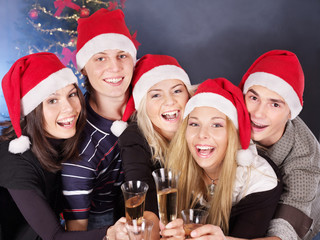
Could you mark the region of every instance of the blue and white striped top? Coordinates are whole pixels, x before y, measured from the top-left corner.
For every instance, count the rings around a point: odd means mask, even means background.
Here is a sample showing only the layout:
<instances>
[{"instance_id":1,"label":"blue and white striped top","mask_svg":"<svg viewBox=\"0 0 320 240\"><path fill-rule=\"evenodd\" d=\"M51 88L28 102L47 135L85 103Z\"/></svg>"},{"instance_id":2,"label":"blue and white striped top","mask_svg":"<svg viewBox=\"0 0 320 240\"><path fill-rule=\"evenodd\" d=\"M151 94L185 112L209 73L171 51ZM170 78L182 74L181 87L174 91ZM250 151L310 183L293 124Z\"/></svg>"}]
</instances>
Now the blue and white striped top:
<instances>
[{"instance_id":1,"label":"blue and white striped top","mask_svg":"<svg viewBox=\"0 0 320 240\"><path fill-rule=\"evenodd\" d=\"M69 161L63 164L62 175L63 195L65 196L64 217L69 220L80 219L87 219L89 214L100 214L109 212L114 210L121 193L120 185L122 184L124 178L120 156L120 150L118 144L118 138L111 133L110 129L112 122L102 117L92 110L88 102L88 96L86 96L87 114L87 122L83 134L83 138L79 146L79 150L81 159L76 161Z\"/></svg>"}]
</instances>

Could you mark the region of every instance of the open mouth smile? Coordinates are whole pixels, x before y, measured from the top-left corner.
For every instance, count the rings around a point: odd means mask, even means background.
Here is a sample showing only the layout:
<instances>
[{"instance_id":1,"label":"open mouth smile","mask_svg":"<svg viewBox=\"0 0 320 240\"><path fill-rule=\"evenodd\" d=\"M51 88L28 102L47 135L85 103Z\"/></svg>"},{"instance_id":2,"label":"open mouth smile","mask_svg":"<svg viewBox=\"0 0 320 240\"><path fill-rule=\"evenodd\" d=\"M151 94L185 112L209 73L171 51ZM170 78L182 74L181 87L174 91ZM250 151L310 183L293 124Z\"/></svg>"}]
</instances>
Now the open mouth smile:
<instances>
[{"instance_id":1,"label":"open mouth smile","mask_svg":"<svg viewBox=\"0 0 320 240\"><path fill-rule=\"evenodd\" d=\"M215 149L214 147L206 145L196 145L196 149L199 156L203 157L207 157L211 155L211 153L212 155Z\"/></svg>"},{"instance_id":2,"label":"open mouth smile","mask_svg":"<svg viewBox=\"0 0 320 240\"><path fill-rule=\"evenodd\" d=\"M74 126L75 122L75 117L71 117L67 118L57 121L57 124L60 126L67 128L72 128Z\"/></svg>"},{"instance_id":3,"label":"open mouth smile","mask_svg":"<svg viewBox=\"0 0 320 240\"><path fill-rule=\"evenodd\" d=\"M180 111L176 110L172 111L169 111L161 114L162 118L166 120L167 121L174 121L178 119Z\"/></svg>"}]
</instances>

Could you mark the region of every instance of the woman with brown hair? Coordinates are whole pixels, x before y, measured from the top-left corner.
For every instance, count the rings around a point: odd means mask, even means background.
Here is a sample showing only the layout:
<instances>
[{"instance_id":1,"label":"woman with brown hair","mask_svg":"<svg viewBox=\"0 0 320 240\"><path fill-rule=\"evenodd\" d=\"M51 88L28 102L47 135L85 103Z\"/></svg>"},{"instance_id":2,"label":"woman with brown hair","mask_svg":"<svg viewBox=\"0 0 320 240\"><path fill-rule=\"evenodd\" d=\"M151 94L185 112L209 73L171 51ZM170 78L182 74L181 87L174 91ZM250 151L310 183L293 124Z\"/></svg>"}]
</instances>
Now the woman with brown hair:
<instances>
[{"instance_id":1,"label":"woman with brown hair","mask_svg":"<svg viewBox=\"0 0 320 240\"><path fill-rule=\"evenodd\" d=\"M71 69L66 68L53 53L36 53L24 57L15 62L2 81L2 87L11 120L0 124L3 128L0 140L0 221L1 225L0 238L6 240L12 240L21 239L25 240L46 239L96 239L100 240L106 235L107 227L89 232L65 232L59 220L59 215L62 211L61 173L61 164L68 159L77 157L79 137L85 123L85 105L83 96L77 85L77 79Z\"/></svg>"}]
</instances>

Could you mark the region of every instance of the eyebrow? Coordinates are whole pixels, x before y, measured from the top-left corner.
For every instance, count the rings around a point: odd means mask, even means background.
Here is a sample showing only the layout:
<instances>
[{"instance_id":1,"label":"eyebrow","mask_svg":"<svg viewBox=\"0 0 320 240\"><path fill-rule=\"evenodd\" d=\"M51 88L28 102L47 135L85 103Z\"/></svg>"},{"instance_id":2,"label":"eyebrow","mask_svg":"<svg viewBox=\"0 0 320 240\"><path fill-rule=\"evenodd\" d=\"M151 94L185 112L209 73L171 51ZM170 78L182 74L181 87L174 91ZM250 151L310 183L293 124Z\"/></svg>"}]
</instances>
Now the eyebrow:
<instances>
[{"instance_id":1,"label":"eyebrow","mask_svg":"<svg viewBox=\"0 0 320 240\"><path fill-rule=\"evenodd\" d=\"M268 101L270 101L274 103L276 103L274 102L278 103L286 104L286 102L280 99L272 98L268 98ZM253 89L249 89L248 92L250 92L259 97L260 97L258 93L254 90Z\"/></svg>"},{"instance_id":2,"label":"eyebrow","mask_svg":"<svg viewBox=\"0 0 320 240\"><path fill-rule=\"evenodd\" d=\"M221 117L213 117L209 120L217 120L215 119L227 120L225 118ZM189 116L189 119L194 119L199 120L199 118L197 117Z\"/></svg>"},{"instance_id":3,"label":"eyebrow","mask_svg":"<svg viewBox=\"0 0 320 240\"><path fill-rule=\"evenodd\" d=\"M171 89L173 89L179 86L183 86L183 84L181 83L179 83L170 88ZM161 89L151 89L147 92L158 91L164 91Z\"/></svg>"},{"instance_id":4,"label":"eyebrow","mask_svg":"<svg viewBox=\"0 0 320 240\"><path fill-rule=\"evenodd\" d=\"M56 94L56 92L53 93L48 96L48 97L52 96L56 96L60 94ZM70 93L76 89L75 85L68 93Z\"/></svg>"}]
</instances>

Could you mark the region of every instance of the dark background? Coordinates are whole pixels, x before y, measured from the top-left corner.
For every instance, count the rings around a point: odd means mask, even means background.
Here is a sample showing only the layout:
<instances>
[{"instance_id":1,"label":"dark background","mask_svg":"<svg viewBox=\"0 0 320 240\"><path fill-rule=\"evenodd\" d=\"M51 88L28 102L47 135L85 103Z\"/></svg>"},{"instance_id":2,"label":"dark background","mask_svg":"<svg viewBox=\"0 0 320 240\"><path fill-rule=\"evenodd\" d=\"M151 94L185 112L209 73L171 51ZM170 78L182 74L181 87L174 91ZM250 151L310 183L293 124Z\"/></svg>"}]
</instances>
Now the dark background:
<instances>
[{"instance_id":1,"label":"dark background","mask_svg":"<svg viewBox=\"0 0 320 240\"><path fill-rule=\"evenodd\" d=\"M320 126L319 122L320 110L320 0L300 0L127 0L124 9L127 24L132 32L137 31L137 38L141 45L138 52L138 58L148 53L173 55L180 63L189 75L193 83L199 83L208 78L225 77L237 85L243 75L256 58L265 52L274 49L286 49L296 53L304 70L306 80L304 98L304 108L300 115L318 139L320 134ZM25 0L1 0L0 11L0 80L9 69L13 62L17 59L14 42L22 34L14 27L21 21L27 21L21 10L25 5ZM0 90L0 118L6 115L6 109L3 97Z\"/></svg>"},{"instance_id":2,"label":"dark background","mask_svg":"<svg viewBox=\"0 0 320 240\"><path fill-rule=\"evenodd\" d=\"M299 116L306 122L317 138L319 138L320 128L320 48L320 1L283 0L169 0L127 0L125 10L126 20L132 31L137 31L137 38L141 45L138 51L139 58L147 53L172 55L177 58L180 63L189 75L193 83L199 83L208 78L224 77L238 85L242 76L254 61L258 57L265 52L274 49L284 49L292 51L297 54L305 73L304 109Z\"/></svg>"}]
</instances>

